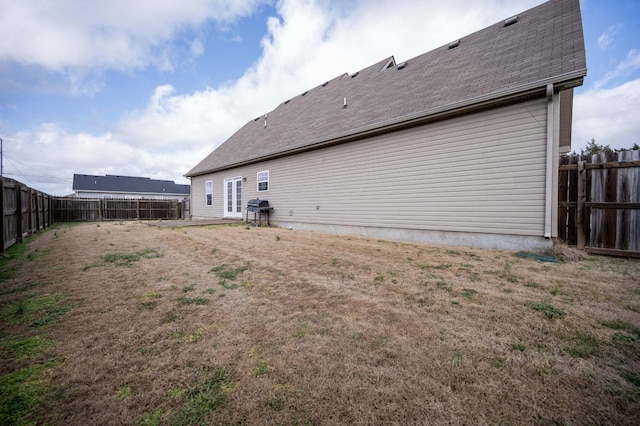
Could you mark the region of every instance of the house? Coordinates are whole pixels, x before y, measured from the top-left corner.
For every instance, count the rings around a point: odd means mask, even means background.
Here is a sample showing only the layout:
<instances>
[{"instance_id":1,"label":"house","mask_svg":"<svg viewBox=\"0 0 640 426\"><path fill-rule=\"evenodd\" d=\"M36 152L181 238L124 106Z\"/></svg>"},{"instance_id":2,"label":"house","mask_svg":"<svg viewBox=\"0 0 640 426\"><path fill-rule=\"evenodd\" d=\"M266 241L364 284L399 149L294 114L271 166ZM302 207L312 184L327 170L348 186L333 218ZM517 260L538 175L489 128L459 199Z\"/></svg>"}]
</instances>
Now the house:
<instances>
[{"instance_id":1,"label":"house","mask_svg":"<svg viewBox=\"0 0 640 426\"><path fill-rule=\"evenodd\" d=\"M434 243L520 249L549 248L557 231L557 155L570 149L573 89L582 84L587 70L579 0L552 0L417 57L398 63L391 56L358 72L339 76L281 103L274 110L247 123L185 175L191 179L192 209L193 218L242 217L244 204L254 198L267 199L273 209L271 222L282 227Z\"/></svg>"},{"instance_id":2,"label":"house","mask_svg":"<svg viewBox=\"0 0 640 426\"><path fill-rule=\"evenodd\" d=\"M178 184L172 181L162 180L154 180L147 177L137 177L110 175L101 176L74 174L73 179L73 187L74 195L79 198L109 198L132 199L173 199L182 200L190 197L190 185Z\"/></svg>"}]
</instances>

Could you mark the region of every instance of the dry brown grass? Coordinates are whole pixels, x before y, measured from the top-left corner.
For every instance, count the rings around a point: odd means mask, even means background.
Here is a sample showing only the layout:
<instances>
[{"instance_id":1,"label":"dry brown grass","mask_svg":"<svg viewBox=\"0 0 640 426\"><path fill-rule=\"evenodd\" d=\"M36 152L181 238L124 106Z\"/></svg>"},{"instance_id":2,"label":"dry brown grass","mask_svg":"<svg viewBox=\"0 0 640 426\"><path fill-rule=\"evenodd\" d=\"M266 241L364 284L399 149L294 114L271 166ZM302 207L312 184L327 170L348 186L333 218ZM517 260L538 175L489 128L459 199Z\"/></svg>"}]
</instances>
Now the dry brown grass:
<instances>
[{"instance_id":1,"label":"dry brown grass","mask_svg":"<svg viewBox=\"0 0 640 426\"><path fill-rule=\"evenodd\" d=\"M549 264L515 256L513 252L423 245L271 228L220 227L159 228L137 223L80 224L44 233L29 248L44 254L20 265L17 276L1 284L3 306L19 296L9 291L30 282L45 282L32 292L64 295L77 306L60 323L47 329L47 336L56 343L50 354L59 361L48 371L51 390L36 414L42 424L139 424L155 411L162 424L187 424L197 418L187 409L215 373L225 372L219 390L220 401L198 417L214 424L638 424L640 404L640 261L586 255L582 260ZM162 257L143 257L126 267L103 261L106 254L143 253L147 249ZM553 306L565 314L560 318L550 318L532 306ZM4 323L1 337L19 332Z\"/></svg>"}]
</instances>

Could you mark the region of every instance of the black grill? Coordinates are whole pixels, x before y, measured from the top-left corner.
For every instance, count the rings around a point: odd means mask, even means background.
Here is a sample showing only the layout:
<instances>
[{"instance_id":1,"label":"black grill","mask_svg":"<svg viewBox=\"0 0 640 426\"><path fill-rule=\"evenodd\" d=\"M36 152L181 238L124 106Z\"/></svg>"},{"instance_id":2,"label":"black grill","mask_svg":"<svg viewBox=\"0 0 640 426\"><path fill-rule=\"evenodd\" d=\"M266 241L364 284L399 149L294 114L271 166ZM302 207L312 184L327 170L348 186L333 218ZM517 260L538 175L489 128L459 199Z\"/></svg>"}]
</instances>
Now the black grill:
<instances>
[{"instance_id":1,"label":"black grill","mask_svg":"<svg viewBox=\"0 0 640 426\"><path fill-rule=\"evenodd\" d=\"M269 206L269 202L267 200L253 199L248 201L246 209L246 223L249 223L249 212L253 212L253 220L251 223L257 226L262 226L262 219L264 215L267 225L270 225L269 218L270 212L274 209Z\"/></svg>"}]
</instances>

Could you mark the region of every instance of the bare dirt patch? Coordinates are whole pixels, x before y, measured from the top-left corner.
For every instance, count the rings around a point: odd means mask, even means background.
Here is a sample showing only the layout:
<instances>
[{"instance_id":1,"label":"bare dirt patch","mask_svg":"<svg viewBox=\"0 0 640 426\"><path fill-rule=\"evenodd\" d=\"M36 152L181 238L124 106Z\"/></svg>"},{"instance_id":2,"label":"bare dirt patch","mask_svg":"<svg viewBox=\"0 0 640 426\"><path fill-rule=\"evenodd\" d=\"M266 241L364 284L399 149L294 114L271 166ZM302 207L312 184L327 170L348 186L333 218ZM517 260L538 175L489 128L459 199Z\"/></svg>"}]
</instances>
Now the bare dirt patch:
<instances>
[{"instance_id":1,"label":"bare dirt patch","mask_svg":"<svg viewBox=\"0 0 640 426\"><path fill-rule=\"evenodd\" d=\"M46 334L47 373L40 378L47 383L47 393L27 420L44 424L467 424L637 424L640 401L640 261L588 255L577 261L546 263L516 256L514 252L424 245L278 229L229 226L159 228L137 223L88 223L49 230L28 245L27 259L15 260L16 275L0 282L2 325L0 337L6 341L20 335ZM57 306L69 307L55 323L40 328L14 320L23 297L60 296ZM10 373L30 363L4 344L2 374Z\"/></svg>"}]
</instances>

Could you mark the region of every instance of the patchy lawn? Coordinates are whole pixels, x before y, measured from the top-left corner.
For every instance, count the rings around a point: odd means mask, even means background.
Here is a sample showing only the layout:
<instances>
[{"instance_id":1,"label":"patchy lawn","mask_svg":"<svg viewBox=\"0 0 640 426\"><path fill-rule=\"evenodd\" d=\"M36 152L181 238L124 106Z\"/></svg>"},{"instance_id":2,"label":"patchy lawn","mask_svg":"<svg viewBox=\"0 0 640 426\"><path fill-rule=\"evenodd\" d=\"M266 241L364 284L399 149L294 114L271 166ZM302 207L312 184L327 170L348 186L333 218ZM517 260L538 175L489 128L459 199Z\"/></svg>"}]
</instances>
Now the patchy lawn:
<instances>
[{"instance_id":1,"label":"patchy lawn","mask_svg":"<svg viewBox=\"0 0 640 426\"><path fill-rule=\"evenodd\" d=\"M0 424L127 424L138 425L237 424L637 424L640 411L640 261L587 255L583 260L551 263L516 256L514 252L424 245L280 229L237 226L159 228L137 223L105 223L55 226L0 263Z\"/></svg>"}]
</instances>

